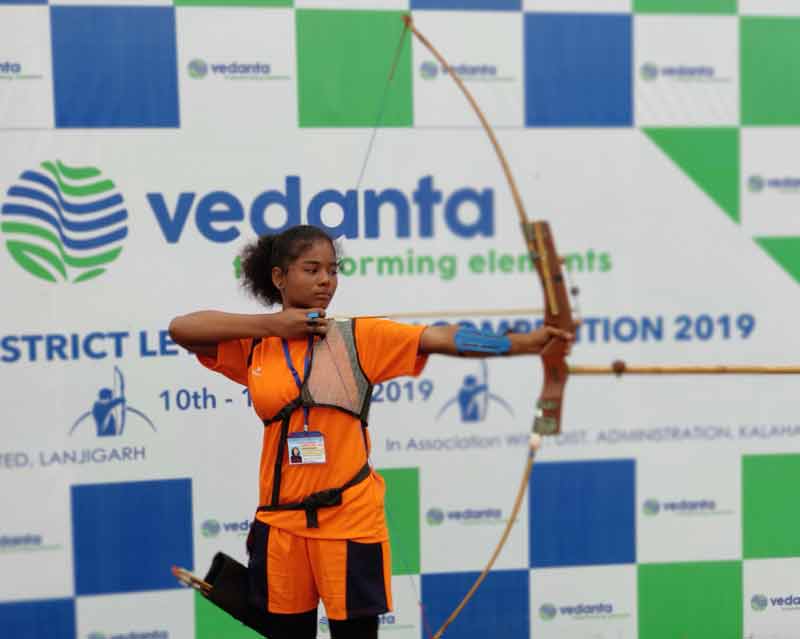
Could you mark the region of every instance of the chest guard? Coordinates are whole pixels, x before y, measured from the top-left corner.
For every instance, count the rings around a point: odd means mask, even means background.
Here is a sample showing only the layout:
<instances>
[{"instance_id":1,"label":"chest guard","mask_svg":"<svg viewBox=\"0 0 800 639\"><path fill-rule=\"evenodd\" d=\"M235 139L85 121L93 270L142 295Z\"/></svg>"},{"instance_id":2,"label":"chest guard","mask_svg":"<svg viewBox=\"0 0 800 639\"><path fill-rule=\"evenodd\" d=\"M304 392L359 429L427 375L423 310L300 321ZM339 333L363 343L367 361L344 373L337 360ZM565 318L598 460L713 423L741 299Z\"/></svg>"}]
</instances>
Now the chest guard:
<instances>
[{"instance_id":1,"label":"chest guard","mask_svg":"<svg viewBox=\"0 0 800 639\"><path fill-rule=\"evenodd\" d=\"M372 386L360 365L355 337L355 320L347 321L329 321L327 333L324 338L316 340L313 347L308 370L297 397L279 410L273 417L264 420L265 427L280 423L281 433L273 471L273 489L270 503L259 506L258 511L305 510L308 528L318 528L318 508L341 505L343 491L366 479L370 473L366 431L372 392ZM361 423L365 452L365 463L355 476L343 485L313 493L299 502L280 504L280 488L283 454L287 444L291 416L297 409L310 410L321 407L338 410L358 419ZM252 362L253 353L261 338L254 340L248 359L248 370Z\"/></svg>"}]
</instances>

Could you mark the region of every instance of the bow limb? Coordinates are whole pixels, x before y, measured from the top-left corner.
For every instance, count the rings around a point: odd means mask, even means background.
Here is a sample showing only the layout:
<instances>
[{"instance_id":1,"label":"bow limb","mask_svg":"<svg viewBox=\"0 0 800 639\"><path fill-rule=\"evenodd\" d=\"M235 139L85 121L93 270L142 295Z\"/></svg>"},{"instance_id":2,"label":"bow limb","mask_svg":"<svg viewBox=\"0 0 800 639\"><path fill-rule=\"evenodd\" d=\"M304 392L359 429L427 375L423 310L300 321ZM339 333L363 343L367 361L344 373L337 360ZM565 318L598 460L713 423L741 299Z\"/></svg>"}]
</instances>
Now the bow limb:
<instances>
[{"instance_id":1,"label":"bow limb","mask_svg":"<svg viewBox=\"0 0 800 639\"><path fill-rule=\"evenodd\" d=\"M462 611L492 569L504 546L510 534L512 528L519 514L532 471L536 449L538 448L538 440L532 439L525 468L510 515L499 541L486 565L455 609L433 635L431 639L440 639L446 630Z\"/></svg>"},{"instance_id":2,"label":"bow limb","mask_svg":"<svg viewBox=\"0 0 800 639\"><path fill-rule=\"evenodd\" d=\"M474 98L456 72L452 70L449 64L424 35L416 29L411 16L407 14L403 16L403 20L408 30L426 47L453 79L469 103L482 125L489 138L499 160L504 174L509 185L519 218L520 223L524 228L528 223L528 218L522 200L507 159L501 147L491 126Z\"/></svg>"},{"instance_id":3,"label":"bow limb","mask_svg":"<svg viewBox=\"0 0 800 639\"><path fill-rule=\"evenodd\" d=\"M490 124L474 98L459 76L425 36L417 30L410 15L405 15L403 19L406 27L430 52L448 73L469 103L482 125L494 149L511 192L527 248L541 281L545 297L545 324L574 331L574 324L561 270L561 263L555 251L547 222L530 222L508 161ZM551 340L543 350L541 354L545 369L545 385L538 404L538 410L534 428L538 432L558 432L562 394L567 373L566 356L567 344L561 340ZM539 436L533 434L525 468L509 519L498 543L487 564L462 600L431 639L440 639L446 629L457 617L475 593L493 567L507 540L518 515L529 483Z\"/></svg>"},{"instance_id":4,"label":"bow limb","mask_svg":"<svg viewBox=\"0 0 800 639\"><path fill-rule=\"evenodd\" d=\"M508 160L499 143L492 127L465 84L438 50L416 28L410 15L405 15L403 19L406 27L430 52L448 73L469 103L478 118L494 149L511 192L527 249L541 282L545 300L544 325L557 327L572 333L576 328L562 271L561 261L556 253L548 222L531 222L528 216ZM560 416L568 370L566 359L568 345L561 340L552 340L540 354L544 369L544 385L537 404L537 412L533 431L543 434L557 434L560 430Z\"/></svg>"}]
</instances>

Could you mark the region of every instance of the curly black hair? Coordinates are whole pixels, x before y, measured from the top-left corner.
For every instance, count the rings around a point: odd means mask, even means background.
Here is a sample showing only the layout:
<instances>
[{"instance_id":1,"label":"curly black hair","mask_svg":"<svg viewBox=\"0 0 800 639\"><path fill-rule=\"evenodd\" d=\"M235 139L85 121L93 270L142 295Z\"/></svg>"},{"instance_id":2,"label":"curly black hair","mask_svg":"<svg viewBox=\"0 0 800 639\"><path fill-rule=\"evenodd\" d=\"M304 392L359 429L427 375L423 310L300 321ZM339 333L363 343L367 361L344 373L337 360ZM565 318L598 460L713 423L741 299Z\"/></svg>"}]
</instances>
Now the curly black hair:
<instances>
[{"instance_id":1,"label":"curly black hair","mask_svg":"<svg viewBox=\"0 0 800 639\"><path fill-rule=\"evenodd\" d=\"M242 285L248 293L269 306L280 303L282 299L279 291L272 281L272 268L278 266L285 272L289 265L299 257L317 241L328 241L338 258L337 248L332 238L323 230L318 227L309 225L297 225L275 235L264 235L244 247L241 253Z\"/></svg>"}]
</instances>

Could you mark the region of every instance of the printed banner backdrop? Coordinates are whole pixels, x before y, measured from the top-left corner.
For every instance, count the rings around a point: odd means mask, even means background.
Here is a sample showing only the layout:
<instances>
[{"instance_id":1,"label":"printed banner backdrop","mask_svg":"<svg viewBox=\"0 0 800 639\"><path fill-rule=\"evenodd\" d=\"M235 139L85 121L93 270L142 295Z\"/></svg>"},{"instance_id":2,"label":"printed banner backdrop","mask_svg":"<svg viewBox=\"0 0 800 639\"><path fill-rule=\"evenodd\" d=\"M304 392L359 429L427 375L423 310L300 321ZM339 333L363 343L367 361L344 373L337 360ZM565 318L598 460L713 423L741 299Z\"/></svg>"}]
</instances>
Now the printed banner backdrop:
<instances>
[{"instance_id":1,"label":"printed banner backdrop","mask_svg":"<svg viewBox=\"0 0 800 639\"><path fill-rule=\"evenodd\" d=\"M502 310L497 317L460 316L453 321L496 331L529 331L541 320L542 292L524 249L510 192L485 134L444 68L411 38L398 50L405 11L449 60L495 125L531 217L550 221L583 318L572 363L797 364L800 263L800 6L786 0L169 0L0 0L0 268L7 297L0 334L0 379L5 419L0 458L0 635L16 639L234 639L256 636L174 581L169 568L177 564L202 575L219 549L245 562L244 542L256 504L260 428L242 388L207 371L169 339L170 318L200 308L264 312L239 286L238 252L253 237L301 222L324 226L342 242L341 279L332 314L420 313L414 321L434 323L455 309ZM790 376L572 378L566 389L562 436L547 439L536 462L523 510L495 568L446 637L796 639L800 601L800 423L795 416L798 378ZM543 373L536 357L479 361L433 357L420 377L377 385L371 417L374 464L387 478L396 610L381 617L381 637L429 638L479 574L510 515ZM331 636L321 607L318 636Z\"/></svg>"}]
</instances>

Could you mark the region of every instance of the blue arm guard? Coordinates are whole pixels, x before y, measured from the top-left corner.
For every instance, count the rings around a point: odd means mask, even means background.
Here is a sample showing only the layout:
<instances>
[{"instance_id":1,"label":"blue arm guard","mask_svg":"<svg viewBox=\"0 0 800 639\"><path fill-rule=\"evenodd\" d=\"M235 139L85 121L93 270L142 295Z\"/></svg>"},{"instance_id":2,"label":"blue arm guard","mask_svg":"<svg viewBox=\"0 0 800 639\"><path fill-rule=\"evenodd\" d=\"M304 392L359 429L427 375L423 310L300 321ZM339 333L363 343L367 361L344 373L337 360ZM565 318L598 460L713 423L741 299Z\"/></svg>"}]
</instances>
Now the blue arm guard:
<instances>
[{"instance_id":1,"label":"blue arm guard","mask_svg":"<svg viewBox=\"0 0 800 639\"><path fill-rule=\"evenodd\" d=\"M509 337L505 335L499 336L492 333L479 331L471 328L460 327L455 334L455 345L457 350L460 354L465 353L486 353L496 355L508 354L512 345Z\"/></svg>"}]
</instances>

